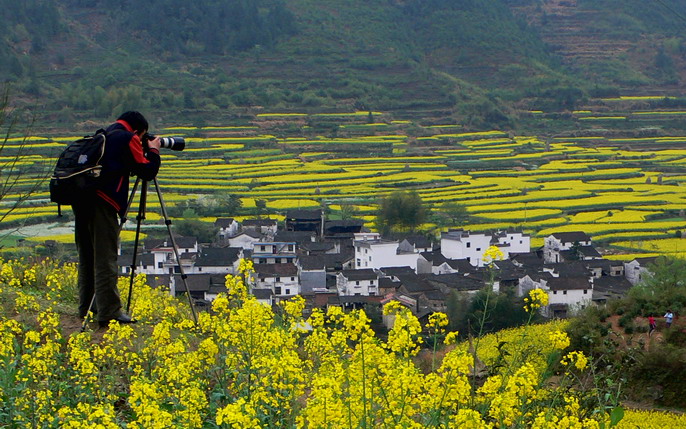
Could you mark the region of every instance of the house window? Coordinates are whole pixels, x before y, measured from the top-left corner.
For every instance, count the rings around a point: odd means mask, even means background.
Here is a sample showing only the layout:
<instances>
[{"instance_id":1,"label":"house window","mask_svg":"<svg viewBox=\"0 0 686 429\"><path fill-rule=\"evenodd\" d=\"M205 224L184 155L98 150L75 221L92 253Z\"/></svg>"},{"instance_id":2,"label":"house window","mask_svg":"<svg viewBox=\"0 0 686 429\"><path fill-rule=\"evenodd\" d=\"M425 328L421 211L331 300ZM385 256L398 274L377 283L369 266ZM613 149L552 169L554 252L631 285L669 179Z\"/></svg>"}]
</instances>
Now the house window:
<instances>
[{"instance_id":1,"label":"house window","mask_svg":"<svg viewBox=\"0 0 686 429\"><path fill-rule=\"evenodd\" d=\"M361 282L357 281L354 283L359 286L361 284L359 283Z\"/></svg>"},{"instance_id":2,"label":"house window","mask_svg":"<svg viewBox=\"0 0 686 429\"><path fill-rule=\"evenodd\" d=\"M198 267L198 271L201 272L202 272L202 267Z\"/></svg>"},{"instance_id":3,"label":"house window","mask_svg":"<svg viewBox=\"0 0 686 429\"><path fill-rule=\"evenodd\" d=\"M290 280L293 281L296 279L294 277L290 277Z\"/></svg>"},{"instance_id":4,"label":"house window","mask_svg":"<svg viewBox=\"0 0 686 429\"><path fill-rule=\"evenodd\" d=\"M290 244L287 246L287 250L289 251L293 251L293 246L294 245Z\"/></svg>"},{"instance_id":5,"label":"house window","mask_svg":"<svg viewBox=\"0 0 686 429\"><path fill-rule=\"evenodd\" d=\"M276 295L281 295L281 288L282 287L278 286L276 287L275 287L274 291Z\"/></svg>"},{"instance_id":6,"label":"house window","mask_svg":"<svg viewBox=\"0 0 686 429\"><path fill-rule=\"evenodd\" d=\"M356 263L357 261L357 266L360 266L361 264L361 259L359 258L357 258Z\"/></svg>"},{"instance_id":7,"label":"house window","mask_svg":"<svg viewBox=\"0 0 686 429\"><path fill-rule=\"evenodd\" d=\"M372 285L372 287L375 283L375 281L374 280L370 280L370 285Z\"/></svg>"},{"instance_id":8,"label":"house window","mask_svg":"<svg viewBox=\"0 0 686 429\"><path fill-rule=\"evenodd\" d=\"M557 295L557 291L553 291L553 294L556 295Z\"/></svg>"},{"instance_id":9,"label":"house window","mask_svg":"<svg viewBox=\"0 0 686 429\"><path fill-rule=\"evenodd\" d=\"M469 242L467 242L466 245L467 248L470 248L471 247L471 243Z\"/></svg>"},{"instance_id":10,"label":"house window","mask_svg":"<svg viewBox=\"0 0 686 429\"><path fill-rule=\"evenodd\" d=\"M176 274L180 274L181 272L180 265L179 267L178 265L174 267L174 273Z\"/></svg>"},{"instance_id":11,"label":"house window","mask_svg":"<svg viewBox=\"0 0 686 429\"><path fill-rule=\"evenodd\" d=\"M365 254L368 254L368 249L365 249Z\"/></svg>"},{"instance_id":12,"label":"house window","mask_svg":"<svg viewBox=\"0 0 686 429\"><path fill-rule=\"evenodd\" d=\"M260 246L260 250L262 251L266 251L266 246Z\"/></svg>"},{"instance_id":13,"label":"house window","mask_svg":"<svg viewBox=\"0 0 686 429\"><path fill-rule=\"evenodd\" d=\"M281 258L275 258L275 263L280 264L281 262Z\"/></svg>"},{"instance_id":14,"label":"house window","mask_svg":"<svg viewBox=\"0 0 686 429\"><path fill-rule=\"evenodd\" d=\"M276 277L275 281L278 282L282 281L281 280L280 277Z\"/></svg>"},{"instance_id":15,"label":"house window","mask_svg":"<svg viewBox=\"0 0 686 429\"><path fill-rule=\"evenodd\" d=\"M586 294L587 294L588 290L586 289L584 289L583 293Z\"/></svg>"},{"instance_id":16,"label":"house window","mask_svg":"<svg viewBox=\"0 0 686 429\"><path fill-rule=\"evenodd\" d=\"M285 289L285 291L286 295L290 295L290 289L286 288L288 289Z\"/></svg>"},{"instance_id":17,"label":"house window","mask_svg":"<svg viewBox=\"0 0 686 429\"><path fill-rule=\"evenodd\" d=\"M158 262L158 268L163 268L163 262Z\"/></svg>"},{"instance_id":18,"label":"house window","mask_svg":"<svg viewBox=\"0 0 686 429\"><path fill-rule=\"evenodd\" d=\"M481 248L476 248L476 251L481 251Z\"/></svg>"},{"instance_id":19,"label":"house window","mask_svg":"<svg viewBox=\"0 0 686 429\"><path fill-rule=\"evenodd\" d=\"M567 295L567 291L565 289L563 292L563 295Z\"/></svg>"}]
</instances>

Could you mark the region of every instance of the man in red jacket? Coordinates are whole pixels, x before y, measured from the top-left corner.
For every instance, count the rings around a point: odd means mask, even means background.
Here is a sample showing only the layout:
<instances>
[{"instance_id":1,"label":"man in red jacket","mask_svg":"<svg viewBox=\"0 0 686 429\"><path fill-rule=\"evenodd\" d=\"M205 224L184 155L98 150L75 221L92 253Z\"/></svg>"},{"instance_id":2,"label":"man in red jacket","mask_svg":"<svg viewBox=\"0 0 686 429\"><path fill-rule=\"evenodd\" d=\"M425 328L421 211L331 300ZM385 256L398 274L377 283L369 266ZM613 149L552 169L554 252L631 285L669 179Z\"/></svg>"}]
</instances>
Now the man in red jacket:
<instances>
[{"instance_id":1,"label":"man in red jacket","mask_svg":"<svg viewBox=\"0 0 686 429\"><path fill-rule=\"evenodd\" d=\"M85 318L94 294L95 300L92 310L96 313L100 326L108 326L111 320L124 324L137 322L123 311L117 285L117 251L120 225L118 215L123 216L126 212L129 193L129 176L133 174L144 180L152 180L156 177L160 164L160 142L158 138L148 142L148 150L144 152L141 138L148 132L148 122L140 112L129 111L122 114L117 121L106 129L105 151L101 161L103 168L95 194L72 206L75 217L75 240L79 257L78 279L79 293L79 316Z\"/></svg>"}]
</instances>

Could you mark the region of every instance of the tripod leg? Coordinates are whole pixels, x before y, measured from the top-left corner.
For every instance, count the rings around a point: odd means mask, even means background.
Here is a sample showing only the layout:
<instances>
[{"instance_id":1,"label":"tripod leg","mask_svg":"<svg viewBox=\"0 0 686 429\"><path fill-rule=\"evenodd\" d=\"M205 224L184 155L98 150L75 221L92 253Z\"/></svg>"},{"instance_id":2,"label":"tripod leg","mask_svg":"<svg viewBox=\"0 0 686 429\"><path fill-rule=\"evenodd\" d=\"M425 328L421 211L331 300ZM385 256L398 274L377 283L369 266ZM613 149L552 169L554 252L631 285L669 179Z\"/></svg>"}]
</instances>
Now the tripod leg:
<instances>
[{"instance_id":1,"label":"tripod leg","mask_svg":"<svg viewBox=\"0 0 686 429\"><path fill-rule=\"evenodd\" d=\"M157 179L153 179L162 212L168 232L174 251L178 267L181 274L181 278L184 284L184 285L195 324L197 325L198 322L196 313L188 285L186 280L187 276L184 272L183 268L180 262L180 257L177 245L171 229L171 221L168 216L166 208Z\"/></svg>"},{"instance_id":2,"label":"tripod leg","mask_svg":"<svg viewBox=\"0 0 686 429\"><path fill-rule=\"evenodd\" d=\"M84 318L83 323L81 328L81 332L85 332L88 321L88 318L92 310L93 306L95 302L95 293L93 293L93 297L92 297L89 305L88 310Z\"/></svg>"},{"instance_id":3,"label":"tripod leg","mask_svg":"<svg viewBox=\"0 0 686 429\"><path fill-rule=\"evenodd\" d=\"M129 314L133 291L133 284L136 272L138 250L141 226L142 221L145 217L147 193L148 181L143 181L141 189L141 193L138 213L134 246L131 269L128 298L127 299L126 312Z\"/></svg>"}]
</instances>

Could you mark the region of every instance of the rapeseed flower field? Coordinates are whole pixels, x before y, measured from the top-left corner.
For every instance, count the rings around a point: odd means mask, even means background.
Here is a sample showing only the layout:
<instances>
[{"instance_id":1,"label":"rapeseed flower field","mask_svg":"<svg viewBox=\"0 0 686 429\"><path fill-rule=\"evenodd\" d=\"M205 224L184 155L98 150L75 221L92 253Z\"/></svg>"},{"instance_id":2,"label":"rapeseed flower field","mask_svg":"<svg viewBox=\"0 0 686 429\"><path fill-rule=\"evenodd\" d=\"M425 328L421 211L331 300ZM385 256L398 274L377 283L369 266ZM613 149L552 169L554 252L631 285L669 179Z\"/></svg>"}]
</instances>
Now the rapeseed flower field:
<instances>
[{"instance_id":1,"label":"rapeseed flower field","mask_svg":"<svg viewBox=\"0 0 686 429\"><path fill-rule=\"evenodd\" d=\"M76 290L76 267L46 260L38 264L3 259L0 263L0 295L5 311L0 319L0 425L15 427L66 428L165 428L169 427L278 428L407 428L448 427L496 428L608 428L625 416L619 427L637 427L638 421L656 427L672 426L682 417L659 413L624 411L595 385L589 388L579 380L588 380L593 362L581 352L570 350L564 322L518 328L457 344L457 332L446 333L447 315L435 312L424 327L405 306L393 301L385 306L384 313L395 320L385 339L376 336L364 311L343 312L339 306L304 314L305 300L297 297L273 309L254 300L242 278L249 278L251 264L243 262L241 276L226 276L227 291L213 302L211 312L201 312L195 324L187 307L164 290L149 288L142 275L135 279L132 313L141 321L137 326L112 324L107 329L82 331L64 328ZM530 314L546 303L547 295L533 291L525 302ZM431 368L421 369L422 354L428 354ZM125 280L120 289L126 294Z\"/></svg>"}]
</instances>

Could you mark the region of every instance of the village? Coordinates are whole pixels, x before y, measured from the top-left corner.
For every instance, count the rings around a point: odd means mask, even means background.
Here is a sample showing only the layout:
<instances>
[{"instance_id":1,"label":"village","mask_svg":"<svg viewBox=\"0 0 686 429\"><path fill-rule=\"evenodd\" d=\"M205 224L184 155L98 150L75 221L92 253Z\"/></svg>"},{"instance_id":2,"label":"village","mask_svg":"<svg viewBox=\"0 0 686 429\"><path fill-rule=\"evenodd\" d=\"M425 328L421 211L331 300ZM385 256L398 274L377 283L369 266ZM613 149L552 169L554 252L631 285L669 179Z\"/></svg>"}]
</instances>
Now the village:
<instances>
[{"instance_id":1,"label":"village","mask_svg":"<svg viewBox=\"0 0 686 429\"><path fill-rule=\"evenodd\" d=\"M420 320L435 312L445 312L447 299L453 290L469 297L488 285L495 292L507 291L521 298L532 289L542 289L548 294L549 303L539 311L546 318L565 318L590 305L603 305L609 300L621 297L648 272L648 266L655 258L637 258L626 262L604 259L593 245L591 237L582 231L554 233L547 237L542 248L532 249L530 235L516 231L501 231L491 234L454 229L442 233L439 242L432 242L423 236L408 236L402 239L388 239L364 228L362 220L326 220L321 210L289 210L280 229L278 220L266 218L238 221L232 218L218 218L215 222L217 233L214 244L202 244L194 237L176 237L179 262L170 239L145 239L143 252L136 259L135 272L147 274L149 284L159 287L168 287L173 296L185 295L187 287L198 308L208 308L212 300L225 290L225 275L237 274L240 259L253 260L255 272L249 282L251 293L262 303L271 306L299 294L306 299L307 309L337 306L349 309L383 305L394 300L409 308ZM131 275L133 254L124 252L119 255L120 275ZM497 247L503 255L499 260L484 261L484 252L491 246Z\"/></svg>"}]
</instances>

